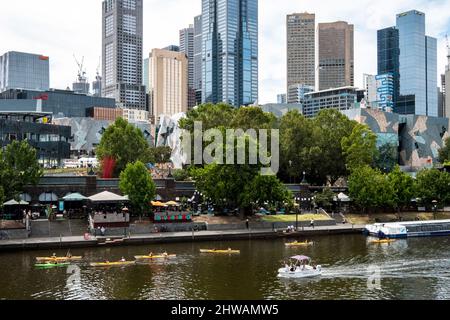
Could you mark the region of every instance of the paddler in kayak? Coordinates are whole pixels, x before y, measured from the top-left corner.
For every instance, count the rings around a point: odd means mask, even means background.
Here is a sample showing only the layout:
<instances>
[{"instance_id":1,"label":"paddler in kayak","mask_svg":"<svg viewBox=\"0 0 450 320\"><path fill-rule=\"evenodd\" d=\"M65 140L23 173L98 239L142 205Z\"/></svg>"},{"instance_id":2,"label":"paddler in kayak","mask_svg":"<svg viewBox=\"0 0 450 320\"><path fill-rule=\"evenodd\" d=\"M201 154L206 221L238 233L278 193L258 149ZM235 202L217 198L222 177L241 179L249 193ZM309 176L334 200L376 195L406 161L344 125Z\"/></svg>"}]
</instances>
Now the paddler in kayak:
<instances>
[{"instance_id":1,"label":"paddler in kayak","mask_svg":"<svg viewBox=\"0 0 450 320\"><path fill-rule=\"evenodd\" d=\"M165 251L162 255L165 257L168 257L168 253L166 252Z\"/></svg>"},{"instance_id":2,"label":"paddler in kayak","mask_svg":"<svg viewBox=\"0 0 450 320\"><path fill-rule=\"evenodd\" d=\"M126 262L126 260L123 256L122 259L119 261L123 262Z\"/></svg>"}]
</instances>

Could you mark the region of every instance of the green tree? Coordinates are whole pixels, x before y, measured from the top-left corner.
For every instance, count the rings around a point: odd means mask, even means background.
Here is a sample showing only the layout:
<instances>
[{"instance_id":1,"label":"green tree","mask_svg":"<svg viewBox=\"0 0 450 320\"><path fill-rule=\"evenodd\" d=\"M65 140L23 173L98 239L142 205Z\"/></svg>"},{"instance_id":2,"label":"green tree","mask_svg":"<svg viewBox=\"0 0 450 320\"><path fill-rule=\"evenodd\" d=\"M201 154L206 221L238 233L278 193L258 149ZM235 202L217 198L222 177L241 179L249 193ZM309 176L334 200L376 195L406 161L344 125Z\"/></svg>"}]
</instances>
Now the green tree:
<instances>
[{"instance_id":1,"label":"green tree","mask_svg":"<svg viewBox=\"0 0 450 320\"><path fill-rule=\"evenodd\" d=\"M2 208L4 203L5 203L4 191L2 186L0 184L0 208Z\"/></svg>"},{"instance_id":2,"label":"green tree","mask_svg":"<svg viewBox=\"0 0 450 320\"><path fill-rule=\"evenodd\" d=\"M4 198L9 199L14 199L18 200L19 194L23 192L26 185L36 185L43 174L43 171L37 160L37 151L25 141L14 141L2 151L0 149L0 186L3 190Z\"/></svg>"},{"instance_id":3,"label":"green tree","mask_svg":"<svg viewBox=\"0 0 450 320\"><path fill-rule=\"evenodd\" d=\"M372 208L393 207L395 202L394 195L394 190L386 175L385 175L377 169L374 169L369 166L362 166L354 169L348 179L349 194L354 203L364 211Z\"/></svg>"},{"instance_id":4,"label":"green tree","mask_svg":"<svg viewBox=\"0 0 450 320\"><path fill-rule=\"evenodd\" d=\"M392 143L386 143L384 144L378 148L378 150L375 161L375 166L384 172L391 172L398 164L398 146Z\"/></svg>"},{"instance_id":5,"label":"green tree","mask_svg":"<svg viewBox=\"0 0 450 320\"><path fill-rule=\"evenodd\" d=\"M450 174L446 172L442 172L436 169L426 169L421 171L417 174L416 183L416 195L420 198L422 203L426 205L431 205L434 200L438 201L440 205L445 205L450 203Z\"/></svg>"},{"instance_id":6,"label":"green tree","mask_svg":"<svg viewBox=\"0 0 450 320\"><path fill-rule=\"evenodd\" d=\"M315 198L315 203L320 207L327 209L331 208L332 205L334 200L335 196L334 192L328 187L327 187L320 193L316 193Z\"/></svg>"},{"instance_id":7,"label":"green tree","mask_svg":"<svg viewBox=\"0 0 450 320\"><path fill-rule=\"evenodd\" d=\"M253 178L253 180L246 189L248 199L245 200L245 202L251 204L254 208L257 206L265 206L266 202L271 208L278 205L283 205L290 202L293 198L292 194L276 176L268 176L258 175Z\"/></svg>"},{"instance_id":8,"label":"green tree","mask_svg":"<svg viewBox=\"0 0 450 320\"><path fill-rule=\"evenodd\" d=\"M311 172L312 170L311 152L314 142L312 138L312 123L297 111L295 109L294 111L290 111L281 118L280 123L280 176L286 181L290 182L292 177L299 180L303 177L303 172Z\"/></svg>"},{"instance_id":9,"label":"green tree","mask_svg":"<svg viewBox=\"0 0 450 320\"><path fill-rule=\"evenodd\" d=\"M349 137L352 133L354 128L358 123L350 119L337 110L333 109L327 109L321 111L316 118L312 119L313 125L313 132L311 138L314 142L314 147L310 149L309 154L312 165L311 170L308 174L309 178L308 182L312 182L318 184L325 184L330 181L331 185L341 177L347 176L346 160L342 148L341 142L344 137Z\"/></svg>"},{"instance_id":10,"label":"green tree","mask_svg":"<svg viewBox=\"0 0 450 320\"><path fill-rule=\"evenodd\" d=\"M188 131L192 133L194 132L194 122L201 122L203 131L214 128L224 127L228 127L233 120L236 109L231 106L227 104L222 103L216 104L211 104L210 103L201 105L196 108L189 110L185 118L181 119L179 123L180 128Z\"/></svg>"},{"instance_id":11,"label":"green tree","mask_svg":"<svg viewBox=\"0 0 450 320\"><path fill-rule=\"evenodd\" d=\"M156 194L156 186L146 166L142 162L138 161L137 162L128 164L125 169L120 175L120 181L119 186L122 193L128 195L133 208L141 216L146 213L147 213L150 207L150 203L154 198Z\"/></svg>"},{"instance_id":12,"label":"green tree","mask_svg":"<svg viewBox=\"0 0 450 320\"><path fill-rule=\"evenodd\" d=\"M169 163L172 155L172 149L168 146L158 146L160 147L151 148L152 157L156 163Z\"/></svg>"},{"instance_id":13,"label":"green tree","mask_svg":"<svg viewBox=\"0 0 450 320\"><path fill-rule=\"evenodd\" d=\"M101 163L107 158L112 158L115 162L114 176L119 176L128 164L138 161L146 163L155 161L150 148L141 130L138 128L130 124L125 120L119 117L115 122L115 123L108 127L102 137L99 145L96 149L97 157Z\"/></svg>"},{"instance_id":14,"label":"green tree","mask_svg":"<svg viewBox=\"0 0 450 320\"><path fill-rule=\"evenodd\" d=\"M360 124L354 126L351 134L347 137L343 137L341 142L343 154L345 156L347 168L351 171L359 167L367 165L371 166L374 162L377 152L377 136L370 130L368 126Z\"/></svg>"},{"instance_id":15,"label":"green tree","mask_svg":"<svg viewBox=\"0 0 450 320\"><path fill-rule=\"evenodd\" d=\"M445 163L450 161L450 137L448 138L446 138L444 142L444 146L439 150L439 159L440 163L445 164Z\"/></svg>"},{"instance_id":16,"label":"green tree","mask_svg":"<svg viewBox=\"0 0 450 320\"><path fill-rule=\"evenodd\" d=\"M404 207L410 205L411 201L415 196L415 192L414 179L409 175L401 171L400 167L396 166L393 171L388 174L388 180L394 192L394 207L399 211Z\"/></svg>"},{"instance_id":17,"label":"green tree","mask_svg":"<svg viewBox=\"0 0 450 320\"><path fill-rule=\"evenodd\" d=\"M187 181L190 177L189 170L187 169L177 169L172 172L173 178L177 181Z\"/></svg>"},{"instance_id":18,"label":"green tree","mask_svg":"<svg viewBox=\"0 0 450 320\"><path fill-rule=\"evenodd\" d=\"M277 118L271 113L265 112L259 107L240 107L234 114L233 120L231 123L231 127L233 128L245 130L252 129L258 130L259 129L265 129L269 130L275 128L277 124Z\"/></svg>"}]
</instances>

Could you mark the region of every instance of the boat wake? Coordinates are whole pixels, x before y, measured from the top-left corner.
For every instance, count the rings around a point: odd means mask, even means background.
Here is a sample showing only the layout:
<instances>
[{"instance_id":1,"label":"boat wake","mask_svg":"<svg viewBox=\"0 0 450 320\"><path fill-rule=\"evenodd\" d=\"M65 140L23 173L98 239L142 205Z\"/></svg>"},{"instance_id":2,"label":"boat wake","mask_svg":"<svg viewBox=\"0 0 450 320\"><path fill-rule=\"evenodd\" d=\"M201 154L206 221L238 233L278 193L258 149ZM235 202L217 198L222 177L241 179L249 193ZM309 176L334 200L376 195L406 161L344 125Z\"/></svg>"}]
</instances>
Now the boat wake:
<instances>
[{"instance_id":1,"label":"boat wake","mask_svg":"<svg viewBox=\"0 0 450 320\"><path fill-rule=\"evenodd\" d=\"M322 278L355 278L366 279L375 273L379 273L381 278L425 278L450 279L450 259L436 259L430 260L422 259L420 260L405 260L389 261L377 264L375 263L348 263L332 266L323 266Z\"/></svg>"}]
</instances>

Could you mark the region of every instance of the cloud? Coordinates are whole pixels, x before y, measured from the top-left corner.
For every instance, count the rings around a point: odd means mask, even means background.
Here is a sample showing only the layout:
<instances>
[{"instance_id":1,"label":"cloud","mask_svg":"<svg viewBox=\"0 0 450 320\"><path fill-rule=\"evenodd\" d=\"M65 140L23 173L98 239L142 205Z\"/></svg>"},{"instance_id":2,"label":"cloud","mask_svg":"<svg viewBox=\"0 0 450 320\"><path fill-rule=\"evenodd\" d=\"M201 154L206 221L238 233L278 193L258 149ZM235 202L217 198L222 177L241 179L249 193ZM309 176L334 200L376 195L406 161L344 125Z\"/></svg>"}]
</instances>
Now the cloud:
<instances>
[{"instance_id":1,"label":"cloud","mask_svg":"<svg viewBox=\"0 0 450 320\"><path fill-rule=\"evenodd\" d=\"M449 27L450 0L359 0L342 0L337 3L335 0L260 0L259 4L260 56L260 102L264 103L276 101L276 94L286 92L286 15L290 13L308 11L316 14L317 23L343 20L355 25L355 77L357 85L362 85L362 73L376 73L376 29L395 25L396 13L416 9L427 13L427 34L438 38L438 72L443 73L446 61L445 35ZM94 77L101 53L101 0L79 0L75 1L63 0L17 0L2 7L2 19L0 19L0 54L9 51L22 51L49 55L51 60L51 86L57 88L66 88L76 79L77 67L73 57L73 53L80 59L84 55L86 68L91 81ZM193 17L201 13L201 0L144 0L144 56L147 56L151 49L178 43L179 30L193 23Z\"/></svg>"}]
</instances>

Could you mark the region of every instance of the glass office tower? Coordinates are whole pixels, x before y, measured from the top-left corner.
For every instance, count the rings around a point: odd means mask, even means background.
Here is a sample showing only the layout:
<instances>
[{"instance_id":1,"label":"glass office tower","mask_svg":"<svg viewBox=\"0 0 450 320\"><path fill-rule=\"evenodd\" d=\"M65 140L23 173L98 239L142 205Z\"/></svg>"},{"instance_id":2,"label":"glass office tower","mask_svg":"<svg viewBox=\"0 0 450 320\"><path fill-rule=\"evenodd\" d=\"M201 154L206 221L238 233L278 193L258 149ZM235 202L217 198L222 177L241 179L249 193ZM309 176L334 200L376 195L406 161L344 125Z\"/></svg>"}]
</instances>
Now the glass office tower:
<instances>
[{"instance_id":1,"label":"glass office tower","mask_svg":"<svg viewBox=\"0 0 450 320\"><path fill-rule=\"evenodd\" d=\"M437 43L435 38L425 36L425 13L413 10L397 15L397 28L399 32L400 64L400 94L405 96L408 95L415 95L415 115L438 116L437 96L436 92L437 84Z\"/></svg>"},{"instance_id":2,"label":"glass office tower","mask_svg":"<svg viewBox=\"0 0 450 320\"><path fill-rule=\"evenodd\" d=\"M391 74L393 77L393 102L394 110L400 93L400 63L399 34L399 30L395 27L391 27L379 30L378 30L377 34L378 52L378 75Z\"/></svg>"},{"instance_id":3,"label":"glass office tower","mask_svg":"<svg viewBox=\"0 0 450 320\"><path fill-rule=\"evenodd\" d=\"M202 103L210 102L214 103L225 102L237 107L254 103L258 100L258 0L202 0L202 40L203 44L202 53Z\"/></svg>"},{"instance_id":4,"label":"glass office tower","mask_svg":"<svg viewBox=\"0 0 450 320\"><path fill-rule=\"evenodd\" d=\"M7 90L12 89L44 90L49 90L49 57L47 56L12 51L0 56L0 93Z\"/></svg>"}]
</instances>

